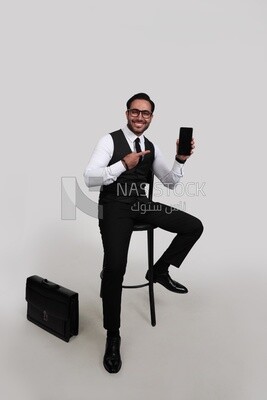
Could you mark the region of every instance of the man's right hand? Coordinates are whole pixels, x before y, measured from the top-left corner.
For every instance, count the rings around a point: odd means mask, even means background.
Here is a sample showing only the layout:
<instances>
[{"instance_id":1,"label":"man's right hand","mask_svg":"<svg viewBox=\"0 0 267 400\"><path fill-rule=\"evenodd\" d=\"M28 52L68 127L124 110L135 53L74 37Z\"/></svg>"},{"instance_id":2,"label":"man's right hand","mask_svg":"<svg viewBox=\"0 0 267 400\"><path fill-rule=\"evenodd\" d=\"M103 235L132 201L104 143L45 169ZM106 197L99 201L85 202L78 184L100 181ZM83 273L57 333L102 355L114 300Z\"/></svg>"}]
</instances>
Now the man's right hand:
<instances>
[{"instance_id":1,"label":"man's right hand","mask_svg":"<svg viewBox=\"0 0 267 400\"><path fill-rule=\"evenodd\" d=\"M136 153L138 152L133 152L126 155L123 159L124 161L127 165L128 169L132 169L133 168L138 164L140 157L142 157L151 152L149 151L151 150L147 150Z\"/></svg>"}]
</instances>

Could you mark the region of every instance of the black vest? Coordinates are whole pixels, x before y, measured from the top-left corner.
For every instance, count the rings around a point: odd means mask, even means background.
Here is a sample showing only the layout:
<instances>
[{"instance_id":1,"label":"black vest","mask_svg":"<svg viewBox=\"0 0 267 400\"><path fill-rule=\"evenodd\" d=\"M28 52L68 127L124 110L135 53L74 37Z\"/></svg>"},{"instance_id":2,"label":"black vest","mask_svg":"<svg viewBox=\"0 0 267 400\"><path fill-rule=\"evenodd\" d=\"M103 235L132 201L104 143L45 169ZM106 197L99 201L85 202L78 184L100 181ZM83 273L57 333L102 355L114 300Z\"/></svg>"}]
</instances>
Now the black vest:
<instances>
[{"instance_id":1,"label":"black vest","mask_svg":"<svg viewBox=\"0 0 267 400\"><path fill-rule=\"evenodd\" d=\"M145 200L146 194L145 187L150 178L154 159L154 145L145 137L145 150L150 150L150 153L146 154L137 166L129 170L124 172L118 177L116 181L111 184L102 186L101 188L99 200L100 204L109 201L120 201L130 203L134 202L141 197ZM108 166L120 161L123 157L132 152L132 151L126 139L122 130L120 130L110 133L114 143L114 149L113 154Z\"/></svg>"}]
</instances>

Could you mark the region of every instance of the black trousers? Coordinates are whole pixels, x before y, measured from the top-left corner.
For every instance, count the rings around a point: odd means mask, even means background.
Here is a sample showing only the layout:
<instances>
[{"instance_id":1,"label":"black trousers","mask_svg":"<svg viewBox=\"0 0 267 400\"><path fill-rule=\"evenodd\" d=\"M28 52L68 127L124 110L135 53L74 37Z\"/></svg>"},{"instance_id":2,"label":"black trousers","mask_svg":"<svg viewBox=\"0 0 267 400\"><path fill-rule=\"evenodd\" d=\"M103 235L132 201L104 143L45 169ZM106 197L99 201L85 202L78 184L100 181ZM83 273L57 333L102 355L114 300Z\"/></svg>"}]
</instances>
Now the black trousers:
<instances>
[{"instance_id":1,"label":"black trousers","mask_svg":"<svg viewBox=\"0 0 267 400\"><path fill-rule=\"evenodd\" d=\"M105 329L112 330L118 329L120 325L121 299L123 278L126 270L128 250L133 227L136 222L150 223L169 232L177 233L169 246L163 254L158 262L162 261L166 264L173 265L179 267L192 247L201 235L203 230L203 226L200 220L193 216L180 210L175 210L171 207L160 203L151 202L147 203L139 201L133 204L124 203L119 201L112 201L102 205L102 218L98 220L104 249L103 272L101 292L102 292L103 312L103 324Z\"/></svg>"}]
</instances>

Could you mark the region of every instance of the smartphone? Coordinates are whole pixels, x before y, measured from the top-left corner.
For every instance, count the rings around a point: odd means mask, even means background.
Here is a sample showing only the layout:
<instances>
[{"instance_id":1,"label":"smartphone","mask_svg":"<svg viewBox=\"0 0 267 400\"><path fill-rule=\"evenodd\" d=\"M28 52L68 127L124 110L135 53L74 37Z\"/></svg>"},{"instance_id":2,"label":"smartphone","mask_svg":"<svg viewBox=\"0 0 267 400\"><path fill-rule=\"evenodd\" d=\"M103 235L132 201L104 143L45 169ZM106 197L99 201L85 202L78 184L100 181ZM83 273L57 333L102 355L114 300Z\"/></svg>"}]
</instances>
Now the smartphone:
<instances>
[{"instance_id":1,"label":"smartphone","mask_svg":"<svg viewBox=\"0 0 267 400\"><path fill-rule=\"evenodd\" d=\"M191 149L191 144L193 132L193 128L189 127L181 127L180 129L179 138L178 151L178 155L190 155Z\"/></svg>"}]
</instances>

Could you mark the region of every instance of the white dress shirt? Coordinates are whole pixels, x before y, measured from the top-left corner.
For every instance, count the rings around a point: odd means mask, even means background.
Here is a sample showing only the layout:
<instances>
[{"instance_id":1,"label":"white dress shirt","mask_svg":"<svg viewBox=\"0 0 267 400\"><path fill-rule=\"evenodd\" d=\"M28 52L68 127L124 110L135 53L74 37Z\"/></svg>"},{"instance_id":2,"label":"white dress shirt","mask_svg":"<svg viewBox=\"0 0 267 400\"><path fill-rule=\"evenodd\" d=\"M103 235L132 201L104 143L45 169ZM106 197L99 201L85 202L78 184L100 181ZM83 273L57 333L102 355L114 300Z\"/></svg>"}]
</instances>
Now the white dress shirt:
<instances>
[{"instance_id":1,"label":"white dress shirt","mask_svg":"<svg viewBox=\"0 0 267 400\"><path fill-rule=\"evenodd\" d=\"M88 187L108 185L114 182L126 170L121 160L109 166L108 165L112 157L114 149L114 143L110 134L107 134L101 138L97 144L93 152L89 162L84 172L84 178L85 182ZM152 167L152 169L156 177L161 181L163 185L173 189L183 175L183 164L181 164L175 160L171 171L167 166L165 160L158 146L154 144L155 154L154 161ZM137 137L126 125L122 130L129 145L132 151L136 151L134 141ZM140 135L140 146L142 151L145 151L144 135Z\"/></svg>"}]
</instances>

